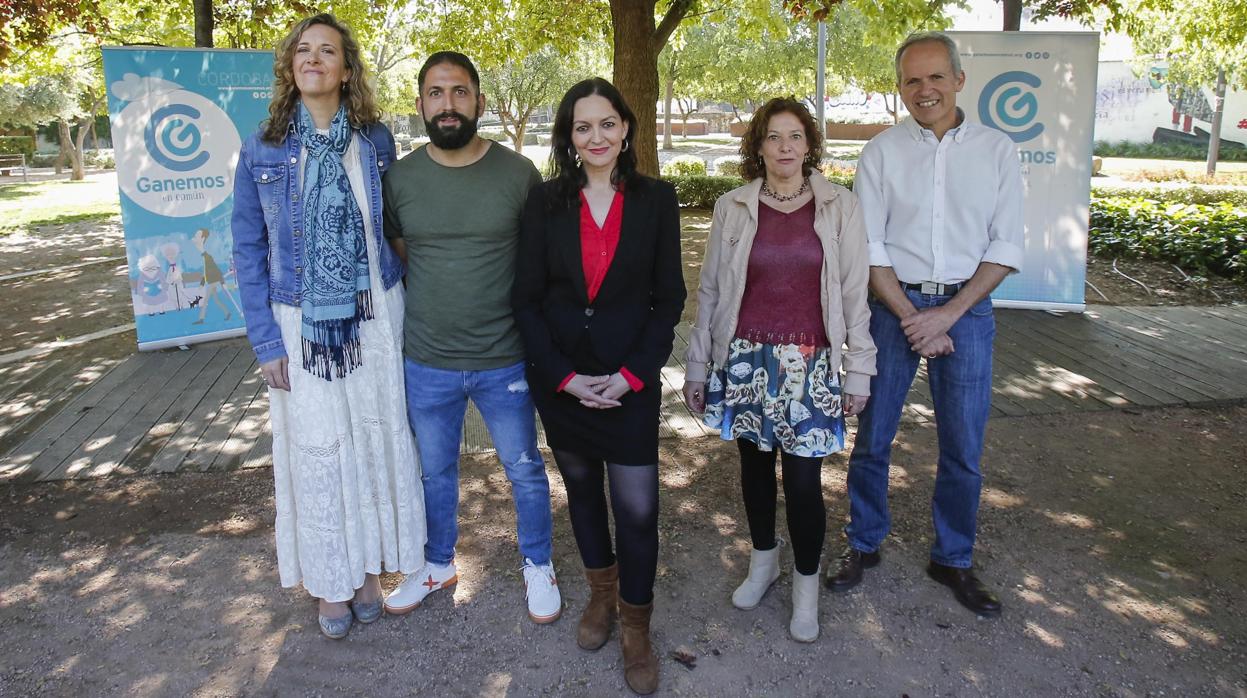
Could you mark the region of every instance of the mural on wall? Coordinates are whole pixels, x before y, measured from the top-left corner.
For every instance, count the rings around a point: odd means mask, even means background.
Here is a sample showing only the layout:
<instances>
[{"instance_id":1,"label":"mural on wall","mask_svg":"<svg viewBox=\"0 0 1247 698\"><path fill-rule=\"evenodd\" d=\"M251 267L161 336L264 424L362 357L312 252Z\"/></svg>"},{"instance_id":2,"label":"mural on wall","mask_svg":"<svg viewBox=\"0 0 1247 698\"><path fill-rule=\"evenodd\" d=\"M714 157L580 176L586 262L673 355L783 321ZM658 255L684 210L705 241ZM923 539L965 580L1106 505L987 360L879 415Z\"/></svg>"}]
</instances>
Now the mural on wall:
<instances>
[{"instance_id":1,"label":"mural on wall","mask_svg":"<svg viewBox=\"0 0 1247 698\"><path fill-rule=\"evenodd\" d=\"M1104 61L1099 64L1096 101L1096 140L1142 143L1153 142L1178 142L1204 146L1208 142L1213 114L1211 90L1174 84L1168 80L1168 69L1162 65L1153 66L1145 76L1136 76L1130 64L1122 61ZM1225 101L1221 138L1221 148L1243 148L1247 137L1247 93L1227 89Z\"/></svg>"}]
</instances>

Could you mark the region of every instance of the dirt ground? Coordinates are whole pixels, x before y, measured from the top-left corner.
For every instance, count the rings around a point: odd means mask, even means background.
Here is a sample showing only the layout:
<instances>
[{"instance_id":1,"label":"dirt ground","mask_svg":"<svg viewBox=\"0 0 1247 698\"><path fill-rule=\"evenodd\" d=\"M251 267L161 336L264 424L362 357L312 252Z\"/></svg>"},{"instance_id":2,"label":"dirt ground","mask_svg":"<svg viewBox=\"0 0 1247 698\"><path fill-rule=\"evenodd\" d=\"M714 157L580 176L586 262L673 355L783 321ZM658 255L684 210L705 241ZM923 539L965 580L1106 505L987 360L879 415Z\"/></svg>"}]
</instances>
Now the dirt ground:
<instances>
[{"instance_id":1,"label":"dirt ground","mask_svg":"<svg viewBox=\"0 0 1247 698\"><path fill-rule=\"evenodd\" d=\"M727 600L746 569L749 543L739 498L734 447L710 439L663 442L661 548L654 631L662 663L662 695L923 696L980 695L1247 696L1247 506L1247 406L1203 410L1172 409L993 420L989 426L977 564L1007 606L1000 620L978 620L922 573L930 540L929 505L936 449L931 428L908 424L899 436L892 475L893 534L885 546L885 560L857 591L821 597L822 638L810 646L787 637L790 586L787 572L754 612L738 612ZM507 695L624 695L617 643L591 654L574 646L575 620L587 597L557 475L553 471L555 550L567 616L551 626L537 627L525 616L508 486L492 456L464 459L460 584L406 618L385 618L336 644L319 636L313 602L300 590L281 590L274 565L272 480L270 470L0 486L0 696L53 695ZM96 266L0 282L0 355L40 343L129 323L123 265L105 260ZM40 387L64 374L81 387L134 349L131 332L55 352L59 375L23 383L42 359L0 364L0 455L79 389L41 403ZM1112 260L1091 259L1087 277L1115 304L1204 304L1247 300L1247 288L1225 282L1189 281L1166 264L1119 260L1117 269L1147 284L1149 292L1111 270ZM123 254L119 225L95 223L0 237L0 275ZM842 545L846 457L828 458L824 480L830 524L824 560L829 563ZM710 219L704 211L684 215L685 278L694 290Z\"/></svg>"},{"instance_id":2,"label":"dirt ground","mask_svg":"<svg viewBox=\"0 0 1247 698\"><path fill-rule=\"evenodd\" d=\"M1241 581L1247 569L1247 465L1240 454L1247 452L1246 407L1207 411L1184 409L991 421L977 563L1006 606L1002 619L980 621L924 576L935 446L931 428L903 428L893 469L893 534L885 545L885 559L859 588L845 595L821 594L822 638L808 646L787 638L790 587L788 570L755 611L736 611L727 599L747 567L748 538L737 490L734 448L711 439L663 443L661 550L654 625L664 696L797 695L928 696L972 695L1247 696L1247 595ZM326 695L344 693L459 695L626 695L615 641L594 654L574 646L575 620L586 599L558 477L552 470L556 559L566 616L548 627L531 624L524 612L508 486L492 457L475 457L464 463L460 584L404 618L384 618L336 643L319 636L313 602L298 590L280 590L273 563L271 474L266 470L6 487L0 497L0 695ZM840 546L838 527L845 516L845 457L829 458L823 483L829 508L828 560Z\"/></svg>"}]
</instances>

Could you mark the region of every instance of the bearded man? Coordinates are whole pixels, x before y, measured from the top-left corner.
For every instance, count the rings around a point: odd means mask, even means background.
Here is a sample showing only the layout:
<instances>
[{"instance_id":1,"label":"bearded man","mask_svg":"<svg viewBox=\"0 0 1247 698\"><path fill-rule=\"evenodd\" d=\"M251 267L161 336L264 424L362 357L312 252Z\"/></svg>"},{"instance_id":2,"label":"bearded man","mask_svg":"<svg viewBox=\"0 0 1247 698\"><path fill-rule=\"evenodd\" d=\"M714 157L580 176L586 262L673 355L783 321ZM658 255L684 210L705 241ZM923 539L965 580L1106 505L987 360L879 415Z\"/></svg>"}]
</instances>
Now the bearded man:
<instances>
[{"instance_id":1,"label":"bearded man","mask_svg":"<svg viewBox=\"0 0 1247 698\"><path fill-rule=\"evenodd\" d=\"M551 561L552 526L548 478L537 445L534 409L526 382L523 346L513 318L510 298L521 215L530 188L542 181L530 160L476 134L485 102L476 68L465 54L444 50L429 57L419 72L419 108L432 142L396 163L383 180L385 236L407 267L404 349L408 417L421 459L428 535L425 568L408 578L385 599L387 612L403 615L420 605L428 594L456 583L455 551L459 494L458 461L467 401L471 399L482 414L512 489L529 616L535 623L551 623L561 614L561 600Z\"/></svg>"}]
</instances>

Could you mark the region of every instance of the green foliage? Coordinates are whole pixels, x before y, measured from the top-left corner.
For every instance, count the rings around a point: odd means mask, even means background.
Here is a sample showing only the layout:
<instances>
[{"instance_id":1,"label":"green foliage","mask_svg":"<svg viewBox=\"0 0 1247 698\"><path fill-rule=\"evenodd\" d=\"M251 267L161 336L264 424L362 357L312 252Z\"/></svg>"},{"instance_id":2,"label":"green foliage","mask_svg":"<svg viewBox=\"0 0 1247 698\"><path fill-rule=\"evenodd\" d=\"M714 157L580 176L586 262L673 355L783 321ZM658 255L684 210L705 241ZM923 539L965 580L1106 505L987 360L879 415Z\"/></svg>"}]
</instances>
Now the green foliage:
<instances>
[{"instance_id":1,"label":"green foliage","mask_svg":"<svg viewBox=\"0 0 1247 698\"><path fill-rule=\"evenodd\" d=\"M116 169L114 151L111 149L97 149L84 154L84 159L87 164L102 169Z\"/></svg>"},{"instance_id":2,"label":"green foliage","mask_svg":"<svg viewBox=\"0 0 1247 698\"><path fill-rule=\"evenodd\" d=\"M727 155L714 159L714 175L718 176L737 177L741 177L741 157L738 155Z\"/></svg>"},{"instance_id":3,"label":"green foliage","mask_svg":"<svg viewBox=\"0 0 1247 698\"><path fill-rule=\"evenodd\" d=\"M1114 142L1096 141L1093 154L1103 157L1112 157L1204 161L1207 155L1207 147L1180 143L1134 143L1126 141ZM1223 142L1220 147L1218 160L1225 162L1230 161L1247 162L1247 148L1233 148Z\"/></svg>"},{"instance_id":4,"label":"green foliage","mask_svg":"<svg viewBox=\"0 0 1247 698\"><path fill-rule=\"evenodd\" d=\"M1212 273L1247 281L1247 210L1226 202L1209 206L1196 204L1166 203L1138 197L1093 199L1091 206L1089 246L1092 253L1109 256L1141 257L1171 262L1203 274Z\"/></svg>"},{"instance_id":5,"label":"green foliage","mask_svg":"<svg viewBox=\"0 0 1247 698\"><path fill-rule=\"evenodd\" d=\"M728 4L725 8L686 22L674 36L660 58L660 76L674 80L676 95L710 102L725 101L752 112L753 106L779 94L809 95L814 91L816 37L809 23L790 23L779 2L755 2L744 4ZM844 86L832 74L829 88L833 93Z\"/></svg>"},{"instance_id":6,"label":"green foliage","mask_svg":"<svg viewBox=\"0 0 1247 698\"><path fill-rule=\"evenodd\" d=\"M1136 56L1160 56L1167 60L1169 80L1178 85L1212 86L1218 69L1225 70L1230 85L1247 86L1247 4L1239 0L1184 0L1178 3L1161 0L1130 0L1131 11L1124 24L1133 42Z\"/></svg>"},{"instance_id":7,"label":"green foliage","mask_svg":"<svg viewBox=\"0 0 1247 698\"><path fill-rule=\"evenodd\" d=\"M1176 188L1172 187L1160 187L1148 185L1134 186L1110 186L1093 184L1091 192L1093 199L1108 198L1143 198L1165 203L1213 205L1225 202L1237 207L1247 209L1247 190L1237 189L1194 186Z\"/></svg>"},{"instance_id":8,"label":"green foliage","mask_svg":"<svg viewBox=\"0 0 1247 698\"><path fill-rule=\"evenodd\" d=\"M684 207L701 208L712 208L719 197L728 192L744 184L744 180L738 177L721 177L698 175L677 176L673 175L662 177L675 187L679 204Z\"/></svg>"},{"instance_id":9,"label":"green foliage","mask_svg":"<svg viewBox=\"0 0 1247 698\"><path fill-rule=\"evenodd\" d=\"M1123 178L1133 181L1148 182L1180 182L1196 184L1225 185L1247 185L1247 172L1239 171L1232 171L1220 172L1210 176L1199 172L1180 168L1176 169L1143 169L1125 174Z\"/></svg>"},{"instance_id":10,"label":"green foliage","mask_svg":"<svg viewBox=\"0 0 1247 698\"><path fill-rule=\"evenodd\" d=\"M852 190L853 186L854 170L831 167L825 167L822 172L824 177L829 181L833 183L838 184Z\"/></svg>"},{"instance_id":11,"label":"green foliage","mask_svg":"<svg viewBox=\"0 0 1247 698\"><path fill-rule=\"evenodd\" d=\"M672 176L707 176L707 170L705 161L698 156L690 155L680 155L673 158L663 165L661 169L663 177Z\"/></svg>"},{"instance_id":12,"label":"green foliage","mask_svg":"<svg viewBox=\"0 0 1247 698\"><path fill-rule=\"evenodd\" d=\"M34 156L35 148L35 144L34 139L28 136L0 136L0 154L25 154L27 166L31 165Z\"/></svg>"}]
</instances>

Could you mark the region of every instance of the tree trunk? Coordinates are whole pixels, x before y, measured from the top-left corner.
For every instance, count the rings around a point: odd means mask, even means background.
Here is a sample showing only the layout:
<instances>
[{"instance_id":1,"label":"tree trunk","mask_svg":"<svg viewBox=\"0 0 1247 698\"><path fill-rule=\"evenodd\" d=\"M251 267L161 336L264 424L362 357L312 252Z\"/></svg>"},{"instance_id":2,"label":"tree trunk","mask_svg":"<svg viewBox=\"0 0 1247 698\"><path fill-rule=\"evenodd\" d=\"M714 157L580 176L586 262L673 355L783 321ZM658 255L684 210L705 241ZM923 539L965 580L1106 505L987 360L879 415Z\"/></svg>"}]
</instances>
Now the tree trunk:
<instances>
[{"instance_id":1,"label":"tree trunk","mask_svg":"<svg viewBox=\"0 0 1247 698\"><path fill-rule=\"evenodd\" d=\"M637 150L638 171L654 177L659 173L657 148L656 107L659 96L658 55L665 46L672 32L689 11L694 0L673 0L661 22L656 26L654 22L655 0L610 0L613 29L614 61L613 82L637 117L638 131L632 143Z\"/></svg>"},{"instance_id":2,"label":"tree trunk","mask_svg":"<svg viewBox=\"0 0 1247 698\"><path fill-rule=\"evenodd\" d=\"M1211 124L1207 157L1206 170L1208 177L1215 175L1220 145L1220 136L1222 128L1226 87L1225 69L1218 68L1214 96L1214 112Z\"/></svg>"},{"instance_id":3,"label":"tree trunk","mask_svg":"<svg viewBox=\"0 0 1247 698\"><path fill-rule=\"evenodd\" d=\"M530 107L520 113L517 117L514 130L515 134L513 140L515 152L518 154L523 152L524 142L525 137L529 120L535 107Z\"/></svg>"},{"instance_id":4,"label":"tree trunk","mask_svg":"<svg viewBox=\"0 0 1247 698\"><path fill-rule=\"evenodd\" d=\"M78 131L76 136L74 152L78 155L72 180L79 181L85 178L85 140L89 130L94 120L93 114L80 119L78 125Z\"/></svg>"},{"instance_id":5,"label":"tree trunk","mask_svg":"<svg viewBox=\"0 0 1247 698\"><path fill-rule=\"evenodd\" d=\"M664 115L663 150L673 150L671 127L671 112L673 96L674 82L673 76L668 75L664 82Z\"/></svg>"},{"instance_id":6,"label":"tree trunk","mask_svg":"<svg viewBox=\"0 0 1247 698\"><path fill-rule=\"evenodd\" d=\"M1023 0L1002 0L1003 12L1003 31L1019 31L1023 4Z\"/></svg>"},{"instance_id":7,"label":"tree trunk","mask_svg":"<svg viewBox=\"0 0 1247 698\"><path fill-rule=\"evenodd\" d=\"M68 158L71 168L71 181L80 181L85 179L85 174L81 154L75 147L73 138L68 120L62 118L58 123L59 134L61 142L62 154Z\"/></svg>"},{"instance_id":8,"label":"tree trunk","mask_svg":"<svg viewBox=\"0 0 1247 698\"><path fill-rule=\"evenodd\" d=\"M214 28L213 5L213 0L193 0L194 16L195 47L213 47L213 32Z\"/></svg>"}]
</instances>

